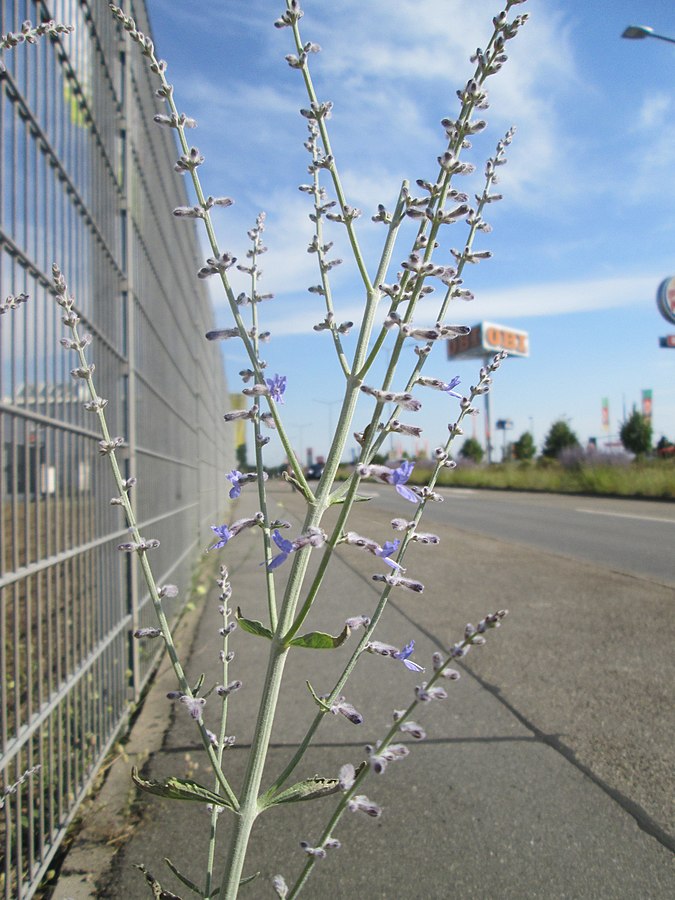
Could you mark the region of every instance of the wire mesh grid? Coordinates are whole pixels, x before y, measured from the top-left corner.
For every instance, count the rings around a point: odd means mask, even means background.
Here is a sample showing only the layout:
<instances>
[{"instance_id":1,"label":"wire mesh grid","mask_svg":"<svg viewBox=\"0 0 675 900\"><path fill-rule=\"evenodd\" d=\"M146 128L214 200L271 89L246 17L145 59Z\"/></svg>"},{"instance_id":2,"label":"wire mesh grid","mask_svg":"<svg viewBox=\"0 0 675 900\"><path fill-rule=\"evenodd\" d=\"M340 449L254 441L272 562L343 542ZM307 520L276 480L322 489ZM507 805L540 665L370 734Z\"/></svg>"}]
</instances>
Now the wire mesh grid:
<instances>
[{"instance_id":1,"label":"wire mesh grid","mask_svg":"<svg viewBox=\"0 0 675 900\"><path fill-rule=\"evenodd\" d=\"M83 384L69 376L73 361L57 344L63 328L50 286L51 263L60 264L85 330L92 334L96 381L114 431L125 436L122 465L140 480L135 500L143 534L161 539L152 561L158 581L187 586L208 525L225 505L225 495L213 492L233 454L217 402L226 390L220 353L201 339L212 324L212 308L193 277L201 257L194 230L174 224L171 209L186 202L183 183L170 175L176 148L172 134L145 124L157 107L147 69L127 48L104 0L57 0L53 3L0 0L0 33L19 30L24 20L54 19L77 26L72 37L44 40L3 55L7 70L0 80L0 298L25 292L31 300L0 319L0 898L31 898L108 749L127 721L130 699L137 698L157 659L153 648L132 648L131 631L149 618L148 598L130 566L136 562L114 549L127 533L117 508L109 506L115 483L99 457L96 424L83 408ZM143 31L150 32L144 3L136 2L132 11ZM174 616L182 603L179 597L167 611Z\"/></svg>"}]
</instances>

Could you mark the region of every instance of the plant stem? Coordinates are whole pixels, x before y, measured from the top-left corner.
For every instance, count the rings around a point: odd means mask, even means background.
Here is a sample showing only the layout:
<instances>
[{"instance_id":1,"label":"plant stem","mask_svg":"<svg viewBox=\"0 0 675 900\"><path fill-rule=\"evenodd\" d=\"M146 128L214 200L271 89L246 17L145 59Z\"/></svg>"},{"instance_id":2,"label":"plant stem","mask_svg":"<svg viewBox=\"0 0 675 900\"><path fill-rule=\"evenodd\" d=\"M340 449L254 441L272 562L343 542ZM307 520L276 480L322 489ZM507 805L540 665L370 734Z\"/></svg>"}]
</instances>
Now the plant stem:
<instances>
[{"instance_id":1,"label":"plant stem","mask_svg":"<svg viewBox=\"0 0 675 900\"><path fill-rule=\"evenodd\" d=\"M225 874L221 889L221 897L225 900L235 900L238 890L251 831L259 811L258 796L285 664L288 654L288 648L275 639L272 643L254 735L249 755L249 762L240 798L239 814L236 818L234 833L226 861Z\"/></svg>"},{"instance_id":2,"label":"plant stem","mask_svg":"<svg viewBox=\"0 0 675 900\"><path fill-rule=\"evenodd\" d=\"M163 608L158 588L146 552L138 551L138 558L162 635L179 687L185 695L192 698L193 694L177 654L170 627ZM142 540L137 521L117 459L115 449L110 449L106 454L109 458L114 478L126 519L134 542L140 544ZM200 718L198 725L202 742L218 780L231 806L236 810L238 805L237 799L221 769L203 723ZM104 441L110 445L111 438L101 399L97 393L90 371L85 380L92 403L97 405L96 412ZM57 266L53 266L57 296L61 298L58 302L68 313L74 312L72 298L68 297L65 281L57 281L57 275L61 279L61 273ZM85 343L80 339L77 324L69 324L77 349L78 357L83 370L88 369L89 365L84 349Z\"/></svg>"}]
</instances>

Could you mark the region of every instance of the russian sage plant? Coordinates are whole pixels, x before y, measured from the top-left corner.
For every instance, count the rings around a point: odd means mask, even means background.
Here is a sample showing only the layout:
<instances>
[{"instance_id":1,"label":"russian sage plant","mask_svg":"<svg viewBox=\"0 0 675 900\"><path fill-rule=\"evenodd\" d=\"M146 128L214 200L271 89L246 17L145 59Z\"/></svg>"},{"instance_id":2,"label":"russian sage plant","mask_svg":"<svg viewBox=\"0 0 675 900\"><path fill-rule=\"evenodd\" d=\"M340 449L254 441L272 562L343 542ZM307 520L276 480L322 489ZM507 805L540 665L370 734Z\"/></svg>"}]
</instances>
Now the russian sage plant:
<instances>
[{"instance_id":1,"label":"russian sage plant","mask_svg":"<svg viewBox=\"0 0 675 900\"><path fill-rule=\"evenodd\" d=\"M460 677L453 665L500 624L507 611L499 610L465 627L463 639L432 658L430 672L413 688L408 704L394 710L391 728L371 740L358 764L346 761L340 771L293 783L292 777L321 724L333 713L361 727L365 718L346 698L347 681L364 652L390 658L420 676L425 669L413 659L414 640L399 648L375 637L392 591L424 592L423 583L407 575L403 564L411 542L436 546L440 538L419 528L427 504L444 499L435 489L440 470L454 467L450 448L466 417L476 414L475 400L490 390L493 376L506 354L499 353L479 371L474 385L461 393L458 377L445 381L428 373L436 350L469 329L445 322L453 303L473 299L464 282L465 270L492 255L474 244L478 236L491 230L484 217L486 207L502 198L494 189L513 131L502 137L485 165L481 189L471 198L460 184L476 167L464 159L472 136L487 128L481 113L488 107L486 83L507 62L505 48L528 18L511 12L525 0L508 0L493 20L489 40L471 56L472 71L457 95L458 109L442 121L444 138L429 176L402 185L390 209L380 204L371 217L384 228L381 255L371 267L360 248L357 221L362 212L349 205L329 137L330 102L316 96L309 61L321 48L302 34L299 0L290 0L273 26L289 31L288 65L297 70L308 99L300 112L307 122L308 181L299 186L308 199L314 234L308 249L317 259L317 282L308 289L323 300L324 316L313 330L329 332L342 391L341 408L322 476L315 488L309 485L280 415L287 389L286 375L267 373L260 345L270 338L261 321L261 303L273 297L258 290L265 218L262 212L249 232L245 264L218 243L210 210L231 205L231 198L205 195L198 173L205 158L187 137L195 122L177 107L164 60L157 59L152 41L121 8L111 5L112 14L148 61L165 111L154 116L157 125L174 129L181 148L174 170L190 180L195 204L175 209L173 215L202 223L211 252L196 277L220 280L232 319L205 336L209 341L241 341L249 363L240 373L249 406L224 412L226 421L244 421L252 429L256 472L224 472L232 500L249 490L256 490L259 509L253 516L211 526L215 539L209 551L223 555L218 582L222 618L222 685L190 685L181 664L161 602L178 588L155 583L148 557L158 542L139 533L129 496L135 479L123 477L115 455L124 438L111 435L87 353L90 337L79 332L76 305L57 266L53 269L53 289L70 333L61 343L78 358L71 375L86 382L89 398L85 407L98 417L101 431L100 451L111 464L117 488L113 503L122 507L131 535L118 550L137 555L157 615L157 626L136 631L138 640L163 640L178 682L170 697L192 718L214 774L213 787L177 777L150 782L133 773L134 782L143 790L169 798L198 800L211 807L207 870L201 876L169 867L190 892L204 898L237 896L252 828L257 818L276 804L336 796L324 828L311 843L300 841L299 870L289 883L278 873L270 886L280 898L297 896L317 862L339 846L338 827L345 810L381 816L377 801L364 793L368 779L411 751L401 739L423 740L427 733L415 717L432 701L446 699L446 683ZM308 651L344 653L344 668L331 690L319 696L311 687L306 701L317 705L315 717L285 766L269 784L262 778L288 654ZM320 598L323 579L339 544L357 548L377 558L386 571L371 576L381 589L374 609L348 618L338 635L303 629ZM265 641L269 658L243 784L234 786L227 775L227 720L228 698L242 686L233 669L232 631L239 624L238 642ZM423 484L411 484L412 460L382 466L374 461L391 433L418 437L422 430L411 420L427 390L440 391L457 401L456 412L434 452L434 462ZM236 615L229 606L238 586L227 569L227 548L233 540L251 540L255 534L261 539L267 606L266 622L246 618L247 597L236 597ZM348 529L348 521L363 479L373 479L396 492L408 513L390 521L395 537L381 542ZM270 513L264 468L268 429L275 429L289 463L288 479L303 498L306 513L299 533ZM361 321L340 321L340 304L331 285L331 272L342 260L330 256L329 229L344 229L363 286ZM214 861L224 854L217 846L219 815L225 811L234 817L221 886L215 884ZM346 480L335 480L348 440L354 428L361 454ZM460 233L452 265L435 261L435 252L447 228ZM248 290L236 295L229 274L234 266L249 277ZM396 242L407 219L416 225L412 242L401 251ZM357 402L365 394L373 401L368 419L356 422ZM221 720L215 733L207 729L203 715L208 698L210 722L215 705ZM373 384L374 362L385 351L388 360L382 380ZM417 358L405 372L403 348L412 344ZM324 513L337 505L337 521L324 531ZM349 354L342 338L354 328L356 348ZM2 313L28 298L22 295L6 299ZM277 590L278 569L288 570L284 590ZM153 875L144 873L156 896L163 890ZM310 576L311 555L318 554L318 564ZM2 46L14 46L9 35Z\"/></svg>"}]
</instances>

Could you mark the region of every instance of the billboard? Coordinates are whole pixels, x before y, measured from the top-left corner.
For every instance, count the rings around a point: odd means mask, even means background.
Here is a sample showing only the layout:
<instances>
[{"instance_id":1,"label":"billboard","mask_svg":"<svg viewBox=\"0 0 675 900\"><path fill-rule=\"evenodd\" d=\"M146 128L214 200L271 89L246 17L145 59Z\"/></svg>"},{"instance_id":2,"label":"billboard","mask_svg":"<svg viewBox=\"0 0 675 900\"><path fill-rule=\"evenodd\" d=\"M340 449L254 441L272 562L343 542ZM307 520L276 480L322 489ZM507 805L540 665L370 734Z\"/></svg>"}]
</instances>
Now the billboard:
<instances>
[{"instance_id":1,"label":"billboard","mask_svg":"<svg viewBox=\"0 0 675 900\"><path fill-rule=\"evenodd\" d=\"M652 419L653 399L653 393L651 389L644 389L641 393L642 416L650 423Z\"/></svg>"},{"instance_id":2,"label":"billboard","mask_svg":"<svg viewBox=\"0 0 675 900\"><path fill-rule=\"evenodd\" d=\"M523 357L529 357L529 336L527 332L518 330L505 326L487 322L482 322L472 327L469 334L460 336L447 342L448 352L448 358L452 359L465 358L479 358L483 359L501 350L505 350L510 356Z\"/></svg>"},{"instance_id":3,"label":"billboard","mask_svg":"<svg viewBox=\"0 0 675 900\"><path fill-rule=\"evenodd\" d=\"M669 277L660 283L657 293L657 307L663 318L671 324L675 324L675 277Z\"/></svg>"}]
</instances>

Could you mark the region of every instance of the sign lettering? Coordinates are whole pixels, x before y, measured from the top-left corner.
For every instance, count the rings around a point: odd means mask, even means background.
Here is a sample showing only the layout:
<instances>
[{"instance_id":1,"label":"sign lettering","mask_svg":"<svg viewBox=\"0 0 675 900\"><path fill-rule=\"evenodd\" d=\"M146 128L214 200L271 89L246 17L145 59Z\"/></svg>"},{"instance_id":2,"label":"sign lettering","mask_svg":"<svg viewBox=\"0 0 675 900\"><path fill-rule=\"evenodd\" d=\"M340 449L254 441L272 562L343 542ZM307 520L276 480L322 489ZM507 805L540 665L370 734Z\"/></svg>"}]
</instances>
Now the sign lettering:
<instances>
[{"instance_id":1,"label":"sign lettering","mask_svg":"<svg viewBox=\"0 0 675 900\"><path fill-rule=\"evenodd\" d=\"M462 335L447 342L449 358L480 358L484 359L503 349L512 356L529 357L529 333L493 323L484 322L473 326L468 335Z\"/></svg>"}]
</instances>

